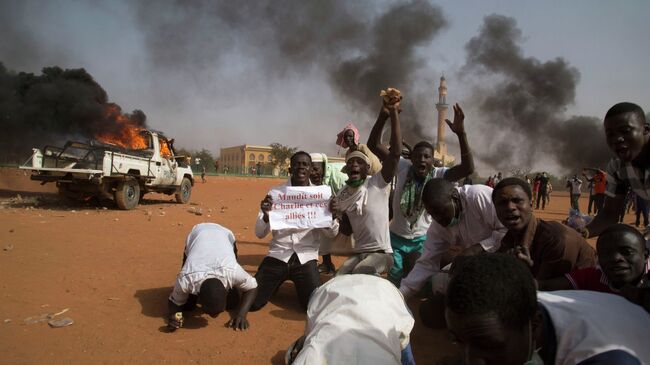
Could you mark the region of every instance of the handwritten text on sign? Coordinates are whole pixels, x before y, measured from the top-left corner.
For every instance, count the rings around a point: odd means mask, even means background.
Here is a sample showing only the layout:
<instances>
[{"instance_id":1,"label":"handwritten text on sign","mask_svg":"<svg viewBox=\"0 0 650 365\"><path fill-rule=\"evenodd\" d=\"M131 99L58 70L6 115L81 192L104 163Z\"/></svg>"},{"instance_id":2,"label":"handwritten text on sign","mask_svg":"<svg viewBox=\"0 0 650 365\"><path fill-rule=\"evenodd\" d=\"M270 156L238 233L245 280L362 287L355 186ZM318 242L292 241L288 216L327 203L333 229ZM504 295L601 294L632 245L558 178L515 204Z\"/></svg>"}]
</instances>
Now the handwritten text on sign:
<instances>
[{"instance_id":1,"label":"handwritten text on sign","mask_svg":"<svg viewBox=\"0 0 650 365\"><path fill-rule=\"evenodd\" d=\"M270 225L273 230L292 228L328 228L331 226L332 216L329 210L329 202L331 195L331 187L324 185L320 186L307 186L303 187L283 186L272 189L269 193L273 200L272 210L269 213Z\"/></svg>"}]
</instances>

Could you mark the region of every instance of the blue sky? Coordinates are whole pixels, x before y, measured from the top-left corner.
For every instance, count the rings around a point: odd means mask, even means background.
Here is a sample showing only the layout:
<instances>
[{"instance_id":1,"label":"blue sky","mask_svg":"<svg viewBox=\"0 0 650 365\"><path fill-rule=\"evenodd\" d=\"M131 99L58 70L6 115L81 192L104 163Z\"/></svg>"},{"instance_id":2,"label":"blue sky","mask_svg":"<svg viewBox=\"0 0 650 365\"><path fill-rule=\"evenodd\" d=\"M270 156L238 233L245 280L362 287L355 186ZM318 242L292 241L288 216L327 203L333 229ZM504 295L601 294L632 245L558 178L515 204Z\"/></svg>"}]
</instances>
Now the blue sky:
<instances>
[{"instance_id":1,"label":"blue sky","mask_svg":"<svg viewBox=\"0 0 650 365\"><path fill-rule=\"evenodd\" d=\"M5 19L14 22L16 35L3 40L6 44L0 47L0 59L8 68L18 71L39 72L42 67L56 65L66 68L85 68L104 87L111 99L126 110L141 109L146 113L151 126L177 138L177 144L191 148L207 148L217 154L219 148L245 143L256 144L282 143L331 154L339 152L333 142L336 134L350 119L360 125L365 138L374 119L375 105L365 110L351 107L341 101L328 84L322 71L315 69L266 77L257 73L263 60L251 59L247 51L256 46L247 44L236 33L223 35L237 45L236 51L220 55L219 66L202 65L202 73L164 73L154 67L146 45L146 35L138 23L143 15L134 10L135 4L125 1L29 1L23 2L2 0ZM524 55L546 61L561 57L580 72L575 103L567 108L566 114L602 117L607 109L616 102L625 100L637 103L647 111L650 98L650 74L645 67L650 59L647 18L650 13L650 1L455 1L448 0L431 2L440 6L449 24L432 42L417 50L426 63L418 74L423 76L416 86L421 89L431 88L431 100L435 98L436 80L443 72L448 79L449 101L467 103L474 86L460 81L458 72L465 62L465 43L477 34L485 16L495 13L515 18L525 40L521 45ZM470 141L479 155L481 147L490 143L489 137L472 133L472 123L481 119L473 105L465 103ZM168 17L175 14L161 11L159 2L151 2L144 15ZM479 172L488 172L492 167L478 161ZM374 3L378 9L395 3L383 1ZM553 169L553 163L549 162L539 168ZM447 139L453 151L455 142ZM169 47L184 47L170 42Z\"/></svg>"}]
</instances>

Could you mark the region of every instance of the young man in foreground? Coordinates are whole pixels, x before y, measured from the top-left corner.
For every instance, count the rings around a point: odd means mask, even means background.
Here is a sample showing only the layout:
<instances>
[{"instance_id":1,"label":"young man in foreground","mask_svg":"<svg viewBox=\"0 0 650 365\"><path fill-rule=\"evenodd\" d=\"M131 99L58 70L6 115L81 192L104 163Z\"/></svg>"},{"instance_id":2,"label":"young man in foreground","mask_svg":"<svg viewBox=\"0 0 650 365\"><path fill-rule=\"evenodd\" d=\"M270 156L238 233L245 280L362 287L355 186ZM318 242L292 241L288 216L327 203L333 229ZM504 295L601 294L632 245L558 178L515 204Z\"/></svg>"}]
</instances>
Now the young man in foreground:
<instances>
[{"instance_id":1,"label":"young man in foreground","mask_svg":"<svg viewBox=\"0 0 650 365\"><path fill-rule=\"evenodd\" d=\"M346 171L348 178L346 185L338 194L332 205L332 210L339 215L347 214L355 241L354 254L344 262L336 275L361 273L378 275L389 271L393 262L389 231L389 207L390 183L394 178L397 164L401 154L401 134L398 115L399 101L395 101L382 106L380 114L389 114L391 121L391 130L390 145L394 146L382 164L381 170L376 174L369 176L370 162L369 158L359 151L350 152L346 158Z\"/></svg>"},{"instance_id":2,"label":"young man in foreground","mask_svg":"<svg viewBox=\"0 0 650 365\"><path fill-rule=\"evenodd\" d=\"M193 311L197 303L201 305L203 311L215 319L220 313L227 309L233 308L238 304L235 314L227 324L234 329L246 330L249 326L246 316L257 293L257 281L237 264L235 237L231 231L217 224L211 223L204 223L194 226L187 238L184 253L182 269L177 277L175 285L168 302L169 310L169 316L168 329L173 331L183 326L184 320L182 312ZM235 290L242 293L241 301L237 292L228 293Z\"/></svg>"},{"instance_id":3,"label":"young man in foreground","mask_svg":"<svg viewBox=\"0 0 650 365\"><path fill-rule=\"evenodd\" d=\"M459 104L453 105L454 113L454 122L446 120L447 124L458 137L461 154L461 163L451 168L433 166L434 147L429 142L423 141L418 142L412 149L409 159L401 158L398 164L392 204L392 219L390 225L390 236L393 253L394 264L388 275L389 280L399 287L402 278L410 272L415 262L421 255L427 231L432 221L431 217L425 210L422 200L422 192L426 183L433 178L444 178L453 182L468 176L474 171L474 164L464 127L465 115ZM370 134L368 146L383 162L391 151L380 143L382 131L388 116L381 112Z\"/></svg>"},{"instance_id":4,"label":"young man in foreground","mask_svg":"<svg viewBox=\"0 0 650 365\"><path fill-rule=\"evenodd\" d=\"M622 295L632 302L641 306L650 313L650 263L649 254L645 239L639 231L627 224L615 224L607 229L598 237L597 246L598 266L575 270L560 277L548 280L538 280L538 286L540 290L548 291L563 290L589 290Z\"/></svg>"},{"instance_id":5,"label":"young man in foreground","mask_svg":"<svg viewBox=\"0 0 650 365\"><path fill-rule=\"evenodd\" d=\"M446 300L446 318L449 330L464 355L464 363L494 365L546 364L581 365L611 364L624 365L633 364L638 365L650 362L650 352L646 332L650 325L650 316L641 308L618 296L590 291L558 291L550 293L536 293L533 277L526 266L510 255L490 254L464 258L456 268L448 288Z\"/></svg>"},{"instance_id":6,"label":"young man in foreground","mask_svg":"<svg viewBox=\"0 0 650 365\"><path fill-rule=\"evenodd\" d=\"M524 261L530 268L532 274L538 280L543 280L560 277L572 270L596 266L595 251L581 235L573 229L559 222L542 220L534 216L532 206L532 193L528 184L523 180L511 176L501 181L493 190L492 197L498 218L508 231L502 240L498 252L512 254Z\"/></svg>"},{"instance_id":7,"label":"young man in foreground","mask_svg":"<svg viewBox=\"0 0 650 365\"><path fill-rule=\"evenodd\" d=\"M650 200L650 177L646 176L650 167L650 126L646 120L644 112L638 105L632 103L624 102L612 106L606 114L604 121L606 140L610 150L616 154L616 158L612 159L606 168L607 178L606 195L603 208L582 232L585 237L597 236L608 227L617 223L620 214L625 206L625 200L628 190L632 189L636 195L646 200Z\"/></svg>"},{"instance_id":8,"label":"young man in foreground","mask_svg":"<svg viewBox=\"0 0 650 365\"><path fill-rule=\"evenodd\" d=\"M255 227L255 233L258 238L263 238L271 233L272 237L269 247L269 252L260 265L255 276L259 285L258 294L251 308L252 312L261 309L269 300L283 282L289 280L294 282L300 306L303 310L306 310L310 295L320 284L320 277L317 267L319 245L323 237L333 238L338 232L338 222L334 219L330 228L298 228L271 230L269 216L273 203L272 197L268 195L261 201L261 208ZM311 186L310 179L312 164L310 155L303 151L298 151L290 158L290 168L291 178L283 185L288 186Z\"/></svg>"}]
</instances>

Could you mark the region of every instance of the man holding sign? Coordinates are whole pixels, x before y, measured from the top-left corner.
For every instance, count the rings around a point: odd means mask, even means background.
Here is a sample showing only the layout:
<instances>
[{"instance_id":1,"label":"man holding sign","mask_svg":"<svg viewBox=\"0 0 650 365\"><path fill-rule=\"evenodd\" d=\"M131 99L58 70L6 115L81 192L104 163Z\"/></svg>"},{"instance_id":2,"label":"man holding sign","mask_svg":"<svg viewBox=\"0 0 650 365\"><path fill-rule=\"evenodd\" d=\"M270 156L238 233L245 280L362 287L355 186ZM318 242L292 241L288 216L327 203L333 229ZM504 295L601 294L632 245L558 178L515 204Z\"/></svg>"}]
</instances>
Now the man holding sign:
<instances>
[{"instance_id":1,"label":"man holding sign","mask_svg":"<svg viewBox=\"0 0 650 365\"><path fill-rule=\"evenodd\" d=\"M355 241L354 255L347 259L340 268L336 275L355 273L378 275L387 272L393 264L392 251L389 232L389 210L390 182L393 180L401 153L401 143L402 139L399 123L398 113L401 96L386 100L381 109L378 119L391 117L391 126L390 149L386 154L381 170L372 176L368 176L370 166L368 157L359 151L354 151L346 156L346 171L348 178L346 185L338 194L332 205L333 210L339 214L346 213L349 219Z\"/></svg>"},{"instance_id":2,"label":"man holding sign","mask_svg":"<svg viewBox=\"0 0 650 365\"><path fill-rule=\"evenodd\" d=\"M323 237L334 237L338 232L338 221L333 219L328 207L331 194L330 188L326 186L312 186L309 179L312 166L310 154L299 150L290 158L290 179L284 184L273 188L262 202L255 229L256 236L261 239L271 233L272 237L269 248L269 253L263 260L255 277L258 283L258 294L250 310L255 312L264 306L282 283L288 279L294 282L301 307L306 310L310 295L320 284L320 277L317 266L319 243Z\"/></svg>"}]
</instances>

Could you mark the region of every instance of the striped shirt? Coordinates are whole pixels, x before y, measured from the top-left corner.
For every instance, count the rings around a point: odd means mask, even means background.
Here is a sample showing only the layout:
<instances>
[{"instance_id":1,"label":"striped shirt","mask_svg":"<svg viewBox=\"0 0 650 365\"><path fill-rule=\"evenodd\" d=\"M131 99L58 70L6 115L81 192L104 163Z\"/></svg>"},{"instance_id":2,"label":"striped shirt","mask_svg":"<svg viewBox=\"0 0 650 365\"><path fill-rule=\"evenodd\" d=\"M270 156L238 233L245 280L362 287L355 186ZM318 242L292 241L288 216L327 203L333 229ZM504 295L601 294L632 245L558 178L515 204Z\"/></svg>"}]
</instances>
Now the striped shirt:
<instances>
[{"instance_id":1,"label":"striped shirt","mask_svg":"<svg viewBox=\"0 0 650 365\"><path fill-rule=\"evenodd\" d=\"M618 195L625 195L630 188L640 197L646 200L650 200L650 170L643 168L634 167L630 162L623 162L617 158L613 158L609 163L607 167L607 185L605 194L612 198Z\"/></svg>"}]
</instances>

